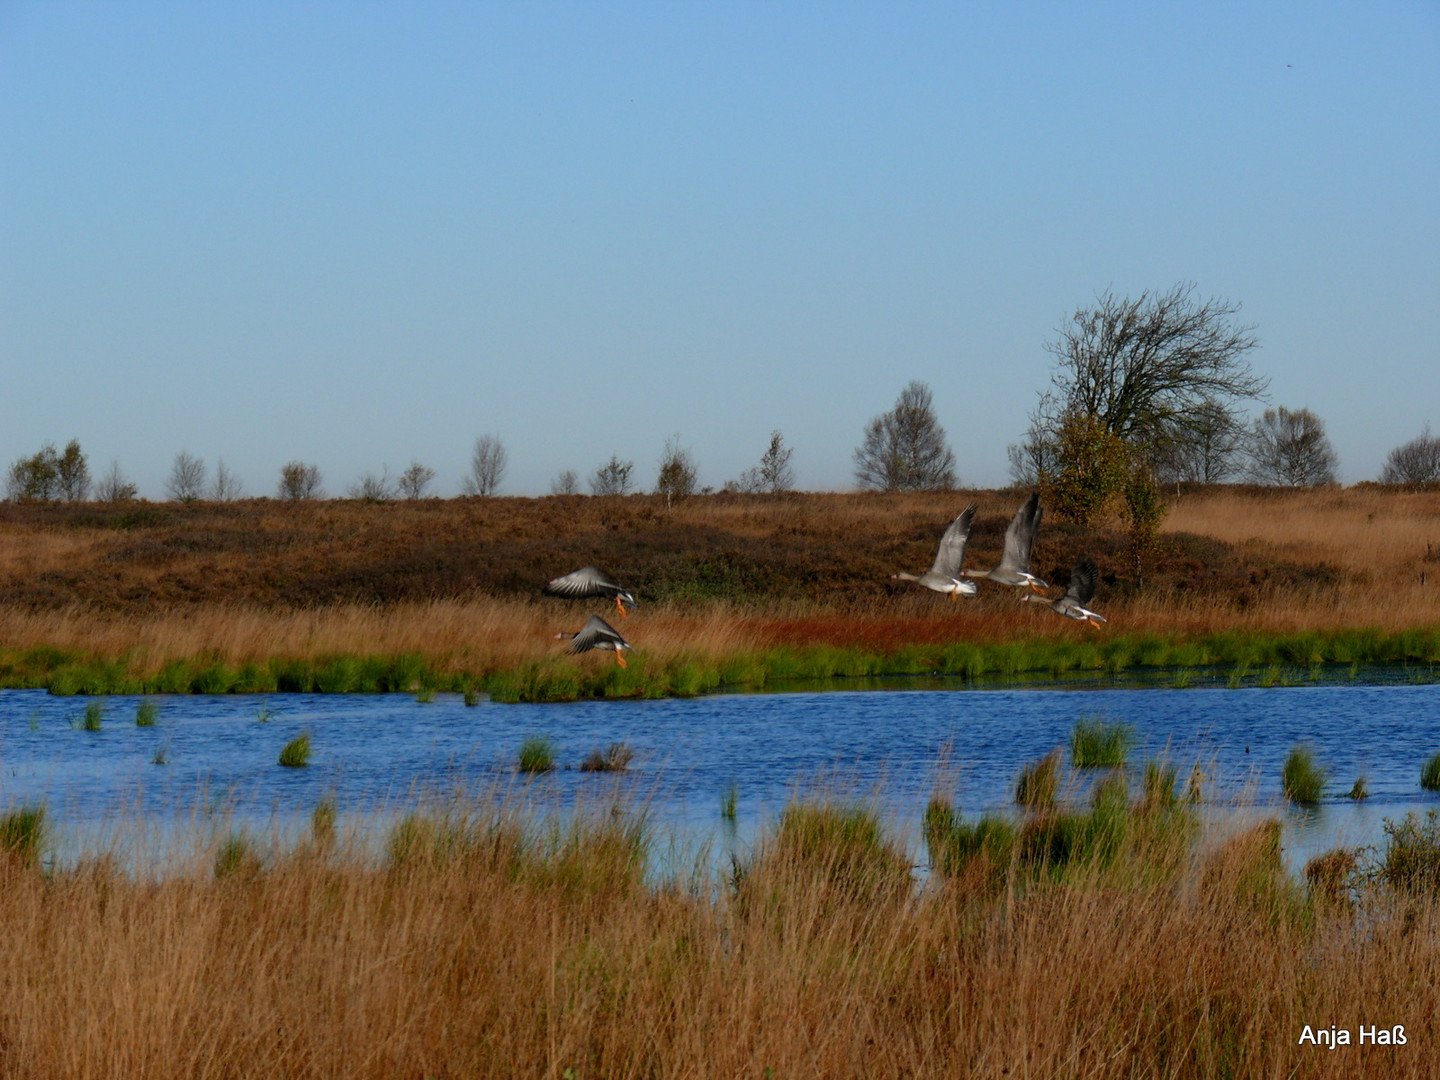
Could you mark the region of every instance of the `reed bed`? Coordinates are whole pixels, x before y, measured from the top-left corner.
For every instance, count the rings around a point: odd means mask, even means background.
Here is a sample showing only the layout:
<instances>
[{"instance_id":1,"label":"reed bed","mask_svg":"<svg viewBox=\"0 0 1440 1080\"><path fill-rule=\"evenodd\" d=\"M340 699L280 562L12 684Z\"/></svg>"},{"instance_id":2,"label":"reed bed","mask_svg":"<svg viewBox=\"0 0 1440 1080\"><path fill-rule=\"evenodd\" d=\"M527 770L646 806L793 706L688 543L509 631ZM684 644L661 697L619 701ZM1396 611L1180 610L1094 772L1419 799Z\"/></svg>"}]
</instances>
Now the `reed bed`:
<instances>
[{"instance_id":1,"label":"reed bed","mask_svg":"<svg viewBox=\"0 0 1440 1080\"><path fill-rule=\"evenodd\" d=\"M656 878L650 855L665 840L642 810L601 802L568 813L485 797L417 810L393 826L381 851L327 809L307 838L286 843L220 825L172 858L164 873L126 868L118 852L93 854L64 867L14 855L0 858L0 1068L6 1075L247 1077L538 1076L589 1078L1156 1076L1428 1077L1440 1020L1440 913L1433 886L1435 824L1398 825L1384 857L1333 859L1327 887L1303 888L1281 867L1276 823L1238 831L1191 828L1184 811L1128 805L1112 785L1069 827L1045 816L974 826L922 881L912 874L907 844L870 806L819 797L799 800L731 871L713 872L708 861ZM1305 1027L1349 1030L1351 1045L1334 1050L1300 1042ZM1359 1030L1403 1026L1404 1045L1358 1045ZM0 838L35 836L34 815Z\"/></svg>"}]
</instances>

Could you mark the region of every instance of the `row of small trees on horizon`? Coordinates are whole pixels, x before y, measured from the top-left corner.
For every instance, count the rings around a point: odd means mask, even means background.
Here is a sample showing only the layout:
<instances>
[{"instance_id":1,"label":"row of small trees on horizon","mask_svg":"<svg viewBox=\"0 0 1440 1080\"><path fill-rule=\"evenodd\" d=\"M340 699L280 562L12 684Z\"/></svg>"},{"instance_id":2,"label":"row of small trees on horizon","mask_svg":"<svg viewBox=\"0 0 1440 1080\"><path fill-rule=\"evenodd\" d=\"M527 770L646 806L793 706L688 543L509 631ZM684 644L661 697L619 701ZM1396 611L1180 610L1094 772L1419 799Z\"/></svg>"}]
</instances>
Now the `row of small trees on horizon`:
<instances>
[{"instance_id":1,"label":"row of small trees on horizon","mask_svg":"<svg viewBox=\"0 0 1440 1080\"><path fill-rule=\"evenodd\" d=\"M139 499L138 487L125 476L117 461L98 479L92 479L87 456L75 438L61 452L48 443L33 455L17 459L6 474L5 497L8 501L42 503L95 501L118 504ZM163 486L171 500L185 504L201 501L229 502L245 496L243 484L221 457L212 476L203 459L183 450L175 456ZM387 469L366 473L346 490L346 497L373 502L427 497L437 472L416 460L393 478ZM790 461L794 449L785 444L782 432L775 430L759 464L725 485L725 490L749 493L778 493L794 489L794 476ZM468 471L461 483L461 493L467 497L498 495L508 463L508 452L499 436L488 433L475 439ZM659 463L655 492L671 502L712 488L698 488L698 471L692 455L675 434L667 440ZM288 502L325 498L320 467L296 460L283 465L274 497ZM614 455L587 478L591 495L628 495L635 491L634 463ZM565 470L551 483L552 494L580 494L580 480L575 470Z\"/></svg>"},{"instance_id":2,"label":"row of small trees on horizon","mask_svg":"<svg viewBox=\"0 0 1440 1080\"><path fill-rule=\"evenodd\" d=\"M1338 459L1321 419L1307 408L1267 407L1259 417L1248 418L1243 403L1265 400L1269 381L1252 370L1247 356L1258 344L1253 328L1234 322L1240 306L1223 299L1196 297L1194 284L1180 283L1163 293L1143 292L1137 299L1102 293L1091 308L1080 309L1045 348L1055 359L1050 386L1041 390L1022 441L1008 448L1013 482L1042 488L1055 512L1082 525L1118 507L1137 537L1153 536L1165 511L1158 488L1183 482L1220 483L1241 479L1270 486L1318 486L1336 483ZM854 477L860 488L885 491L942 490L956 487L955 461L926 383L912 380L891 409L870 420L854 453ZM7 475L6 498L17 501L83 501L92 491L86 456L73 438L62 453L49 443L33 456L15 461ZM172 499L229 501L243 492L239 481L220 458L213 479L201 459L181 451L164 485ZM1381 483L1413 485L1440 482L1440 439L1424 432L1390 452L1380 475ZM778 492L793 489L792 452L777 429L758 465L723 486L727 492ZM347 490L349 497L372 501L425 497L436 473L417 461L396 477L368 472ZM460 491L469 497L498 494L509 456L498 434L477 437ZM666 440L653 489L670 503L698 492L698 468L677 434ZM590 493L600 497L635 492L634 462L613 455L587 478ZM291 500L323 497L319 467L292 460L282 467L276 497ZM97 499L114 502L137 498L137 491L114 462L92 488ZM553 494L580 494L580 476L565 469L550 484Z\"/></svg>"}]
</instances>

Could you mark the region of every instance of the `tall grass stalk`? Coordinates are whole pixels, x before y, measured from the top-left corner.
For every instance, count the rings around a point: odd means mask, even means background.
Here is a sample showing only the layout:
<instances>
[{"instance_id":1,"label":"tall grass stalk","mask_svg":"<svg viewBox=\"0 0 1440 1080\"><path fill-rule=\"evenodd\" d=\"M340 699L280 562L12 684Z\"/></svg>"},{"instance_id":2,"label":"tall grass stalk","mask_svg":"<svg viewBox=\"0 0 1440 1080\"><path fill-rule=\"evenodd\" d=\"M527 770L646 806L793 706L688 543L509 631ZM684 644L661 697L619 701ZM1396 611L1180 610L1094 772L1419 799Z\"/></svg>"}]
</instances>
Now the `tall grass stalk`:
<instances>
[{"instance_id":1,"label":"tall grass stalk","mask_svg":"<svg viewBox=\"0 0 1440 1080\"><path fill-rule=\"evenodd\" d=\"M1046 809L1054 806L1058 798L1061 757L1060 750L1054 750L1041 759L1024 767L1017 781L1015 791L1015 803L1034 809Z\"/></svg>"}]
</instances>

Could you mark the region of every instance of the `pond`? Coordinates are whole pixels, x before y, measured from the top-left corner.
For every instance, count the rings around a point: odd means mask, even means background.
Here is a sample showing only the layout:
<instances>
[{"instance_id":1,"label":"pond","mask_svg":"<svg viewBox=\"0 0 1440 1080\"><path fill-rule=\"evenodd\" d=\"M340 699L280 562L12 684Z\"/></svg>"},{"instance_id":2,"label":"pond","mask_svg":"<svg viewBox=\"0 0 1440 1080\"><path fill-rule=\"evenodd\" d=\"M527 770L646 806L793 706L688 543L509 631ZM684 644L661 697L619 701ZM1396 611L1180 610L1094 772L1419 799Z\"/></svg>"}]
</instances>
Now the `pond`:
<instances>
[{"instance_id":1,"label":"pond","mask_svg":"<svg viewBox=\"0 0 1440 1080\"><path fill-rule=\"evenodd\" d=\"M58 698L39 691L0 691L0 807L45 804L63 844L125 816L182 822L205 800L249 821L303 821L321 798L334 797L342 814L382 814L410 808L427 795L516 783L517 752L528 735L553 739L558 768L525 788L563 801L619 783L649 806L658 824L695 836L755 837L797 790L820 788L874 799L910 833L931 793L942 789L964 813L1010 809L1015 778L1023 765L1066 743L1077 718L1098 718L1132 725L1138 742L1128 761L1135 786L1145 760L1163 756L1179 768L1182 784L1198 764L1208 802L1283 817L1291 865L1333 845L1378 842L1385 818L1440 807L1440 796L1419 787L1421 765L1440 749L1440 685L1321 685L1262 689L892 690L716 696L681 700L504 705L439 694L426 703L407 695L160 696L155 726L136 725L139 698ZM1288 807L1280 797L1280 769L1289 749L1308 742L1331 777L1324 802L1311 811ZM626 742L636 757L621 779L576 768L588 753ZM306 768L279 767L280 748L304 731L314 750ZM734 826L722 822L721 801L732 786L738 795ZM85 729L85 709L96 699L101 705L99 730ZM1371 795L1362 803L1343 797L1362 775Z\"/></svg>"}]
</instances>

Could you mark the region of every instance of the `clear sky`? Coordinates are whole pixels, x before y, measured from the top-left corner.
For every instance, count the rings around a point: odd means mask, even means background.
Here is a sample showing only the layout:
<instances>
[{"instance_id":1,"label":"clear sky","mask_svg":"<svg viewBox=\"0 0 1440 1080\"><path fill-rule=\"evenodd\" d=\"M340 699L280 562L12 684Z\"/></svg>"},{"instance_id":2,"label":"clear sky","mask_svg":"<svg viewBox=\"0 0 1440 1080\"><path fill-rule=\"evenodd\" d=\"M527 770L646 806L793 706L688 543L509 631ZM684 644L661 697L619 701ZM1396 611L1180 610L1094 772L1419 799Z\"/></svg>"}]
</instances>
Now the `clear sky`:
<instances>
[{"instance_id":1,"label":"clear sky","mask_svg":"<svg viewBox=\"0 0 1440 1080\"><path fill-rule=\"evenodd\" d=\"M178 450L227 463L251 494L270 494L287 459L318 463L335 495L365 472L420 461L437 470L436 493L456 493L476 435L498 433L510 451L505 493L542 494L564 468L585 476L617 453L649 488L667 435L692 449L702 484L719 486L758 461L773 427L784 430L801 488L848 489L862 427L912 379L928 381L965 485L998 485L1051 365L1043 346L1072 312L1108 289L1126 295L1192 280L1199 294L1236 300L1262 343L1251 360L1271 381L1271 403L1310 407L1326 421L1346 482L1375 478L1388 449L1440 423L1440 3L650 3L76 2L0 1L0 460L79 437L97 475L114 460L154 499Z\"/></svg>"}]
</instances>

